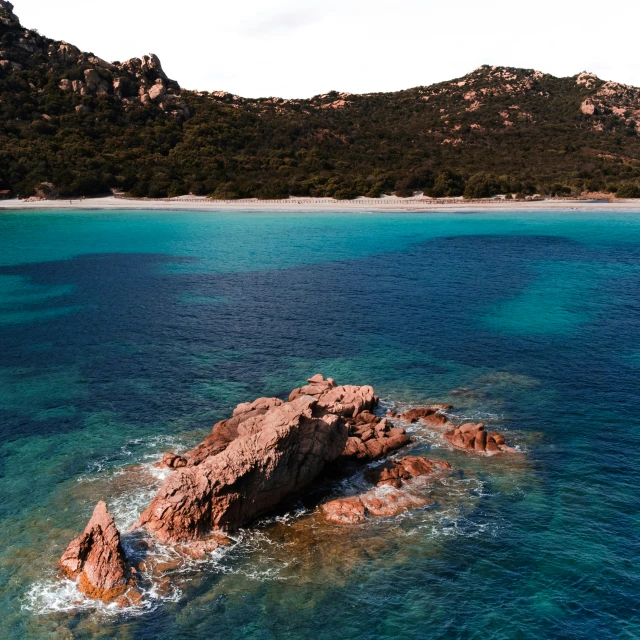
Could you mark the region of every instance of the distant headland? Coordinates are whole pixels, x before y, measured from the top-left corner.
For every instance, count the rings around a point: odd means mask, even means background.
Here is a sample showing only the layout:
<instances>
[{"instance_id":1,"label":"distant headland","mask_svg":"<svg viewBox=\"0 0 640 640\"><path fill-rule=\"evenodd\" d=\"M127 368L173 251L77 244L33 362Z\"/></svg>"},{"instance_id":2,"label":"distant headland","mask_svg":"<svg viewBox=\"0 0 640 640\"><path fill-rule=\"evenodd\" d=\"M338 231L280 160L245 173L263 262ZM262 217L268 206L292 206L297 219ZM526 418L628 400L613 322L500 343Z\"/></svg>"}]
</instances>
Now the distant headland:
<instances>
[{"instance_id":1,"label":"distant headland","mask_svg":"<svg viewBox=\"0 0 640 640\"><path fill-rule=\"evenodd\" d=\"M522 201L533 196L554 197L640 198L640 89L602 79L585 72L569 78L558 78L538 71L485 65L459 79L397 92L360 95L332 92L308 99L244 98L222 91L190 92L166 75L154 54L112 63L63 41L54 41L22 26L10 2L0 1L0 197L67 199L123 193L136 198L208 197L219 201L253 199L276 201L294 197L347 201L358 197L375 198L382 196L480 199L500 195Z\"/></svg>"}]
</instances>

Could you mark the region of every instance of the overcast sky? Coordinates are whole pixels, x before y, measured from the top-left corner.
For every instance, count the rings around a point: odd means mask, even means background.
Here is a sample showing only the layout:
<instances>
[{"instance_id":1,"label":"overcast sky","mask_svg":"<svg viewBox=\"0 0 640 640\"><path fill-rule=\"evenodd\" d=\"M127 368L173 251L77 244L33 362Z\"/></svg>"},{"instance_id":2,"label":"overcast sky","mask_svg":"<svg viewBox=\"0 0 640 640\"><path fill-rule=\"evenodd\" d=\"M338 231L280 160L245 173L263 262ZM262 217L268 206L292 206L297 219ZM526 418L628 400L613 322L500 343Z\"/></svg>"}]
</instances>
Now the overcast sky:
<instances>
[{"instance_id":1,"label":"overcast sky","mask_svg":"<svg viewBox=\"0 0 640 640\"><path fill-rule=\"evenodd\" d=\"M540 0L536 2L481 0L232 0L110 0L104 4L82 0L12 0L22 24L52 38L65 40L109 60L123 60L152 52L159 56L168 75L188 89L229 91L244 96L308 97L334 89L354 93L396 90L456 78L484 64L532 68L567 77L588 69L603 78L640 86L637 28L640 18L639 0L619 0L610 4L588 0Z\"/></svg>"}]
</instances>

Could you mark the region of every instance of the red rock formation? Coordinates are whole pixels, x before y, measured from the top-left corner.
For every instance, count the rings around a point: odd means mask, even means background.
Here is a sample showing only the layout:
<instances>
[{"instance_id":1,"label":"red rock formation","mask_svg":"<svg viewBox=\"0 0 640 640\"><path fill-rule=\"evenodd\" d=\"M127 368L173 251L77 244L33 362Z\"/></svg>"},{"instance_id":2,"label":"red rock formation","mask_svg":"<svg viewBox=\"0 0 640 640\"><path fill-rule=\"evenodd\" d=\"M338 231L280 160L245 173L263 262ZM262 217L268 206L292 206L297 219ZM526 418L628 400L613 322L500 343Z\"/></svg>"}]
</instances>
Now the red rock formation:
<instances>
[{"instance_id":1,"label":"red rock formation","mask_svg":"<svg viewBox=\"0 0 640 640\"><path fill-rule=\"evenodd\" d=\"M92 598L110 602L122 597L129 588L129 566L120 543L120 535L111 516L108 512L105 502L101 501L96 506L92 516L83 533L70 543L59 562L60 567L67 576L77 580L79 590ZM128 596L137 600L135 590L129 589ZM129 602L121 600L121 605Z\"/></svg>"},{"instance_id":2,"label":"red rock formation","mask_svg":"<svg viewBox=\"0 0 640 640\"><path fill-rule=\"evenodd\" d=\"M382 489L370 491L358 496L334 500L326 503L321 507L326 521L341 524L356 524L364 521L370 516L394 516L408 510L432 504L432 502L423 496L401 489L406 481L419 477L429 475L452 468L447 462L412 456L408 456L398 460L392 460L378 467L369 470L364 478Z\"/></svg>"},{"instance_id":3,"label":"red rock formation","mask_svg":"<svg viewBox=\"0 0 640 640\"><path fill-rule=\"evenodd\" d=\"M367 511L359 495L355 497L334 500L323 504L322 509L326 521L342 524L355 524L363 522L367 519Z\"/></svg>"},{"instance_id":4,"label":"red rock formation","mask_svg":"<svg viewBox=\"0 0 640 640\"><path fill-rule=\"evenodd\" d=\"M187 461L187 466L197 466L209 457L221 452L233 441L237 438L249 434L255 427L255 418L262 416L271 409L282 405L283 401L277 398L260 398L251 403L243 403L237 406L231 418L220 421L214 426L210 435L201 443L183 456Z\"/></svg>"},{"instance_id":5,"label":"red rock formation","mask_svg":"<svg viewBox=\"0 0 640 640\"><path fill-rule=\"evenodd\" d=\"M162 461L154 464L155 467L162 468L179 468L187 466L187 460L184 458L174 453L165 453L163 457Z\"/></svg>"},{"instance_id":6,"label":"red rock formation","mask_svg":"<svg viewBox=\"0 0 640 640\"><path fill-rule=\"evenodd\" d=\"M322 508L324 516L327 521L339 524L355 524L363 522L370 516L395 516L408 510L429 505L431 501L423 497L404 492L392 487L386 487L381 490L373 490L356 497L335 500L324 504Z\"/></svg>"},{"instance_id":7,"label":"red rock formation","mask_svg":"<svg viewBox=\"0 0 640 640\"><path fill-rule=\"evenodd\" d=\"M365 479L378 487L386 485L392 486L396 488L400 488L404 482L413 478L428 475L440 470L446 470L451 468L449 464L445 461L433 460L415 456L407 456L399 460L392 460L388 461L384 464L368 470L365 474Z\"/></svg>"},{"instance_id":8,"label":"red rock formation","mask_svg":"<svg viewBox=\"0 0 640 640\"><path fill-rule=\"evenodd\" d=\"M367 462L381 458L411 442L404 429L395 427L385 418L379 418L368 411L364 411L349 421L349 437L342 455L343 460L353 459L363 462Z\"/></svg>"},{"instance_id":9,"label":"red rock formation","mask_svg":"<svg viewBox=\"0 0 640 640\"><path fill-rule=\"evenodd\" d=\"M500 434L496 432L487 433L485 429L485 425L481 423L478 424L468 423L455 428L451 431L444 434L444 438L453 446L460 449L477 453L484 454L517 453L514 449L506 445L504 437Z\"/></svg>"},{"instance_id":10,"label":"red rock formation","mask_svg":"<svg viewBox=\"0 0 640 640\"><path fill-rule=\"evenodd\" d=\"M321 374L317 374L308 380L308 385L292 391L289 397L290 402L303 395L310 395L318 399L320 407L331 413L351 418L355 418L360 413L364 411L370 411L377 406L378 400L371 386L354 386L350 385L338 386L332 378L325 379Z\"/></svg>"},{"instance_id":11,"label":"red rock formation","mask_svg":"<svg viewBox=\"0 0 640 640\"><path fill-rule=\"evenodd\" d=\"M392 425L369 413L376 407L378 400L371 386L338 386L332 378L325 379L320 373L307 380L309 384L292 391L289 397L289 403L303 396L312 396L318 400L318 410L348 418L351 428L349 441L343 453L344 457L367 461L374 460L409 443L410 439L405 434L404 429L394 429ZM218 422L205 440L190 451L178 456L172 453L166 455L156 467L179 468L183 466L197 466L208 458L225 450L228 445L238 437L247 435L247 429L253 429L255 424L251 419L263 415L272 408L283 405L283 401L277 398L258 398L255 402L239 404L233 413L233 417ZM373 432L373 439L367 434L363 442L359 426L370 422ZM369 439L373 440L365 447L364 442Z\"/></svg>"},{"instance_id":12,"label":"red rock formation","mask_svg":"<svg viewBox=\"0 0 640 640\"><path fill-rule=\"evenodd\" d=\"M336 459L344 449L347 437L347 426L342 416L325 411L317 398L306 395L286 403L274 403L264 411L255 407L241 410L240 416L252 415L225 430L225 437L237 431L237 435L222 451L206 458L197 465L176 470L165 482L151 504L144 512L135 527L143 526L160 541L172 542L196 539L212 529L231 529L239 527L274 507L284 499L300 491L320 473L327 463ZM348 412L355 413L352 406Z\"/></svg>"},{"instance_id":13,"label":"red rock formation","mask_svg":"<svg viewBox=\"0 0 640 640\"><path fill-rule=\"evenodd\" d=\"M443 404L436 404L423 407L414 408L398 416L401 419L411 424L412 424L418 421L434 423L435 424L443 424L447 422L447 417L440 411L447 411L451 409L453 405Z\"/></svg>"}]
</instances>

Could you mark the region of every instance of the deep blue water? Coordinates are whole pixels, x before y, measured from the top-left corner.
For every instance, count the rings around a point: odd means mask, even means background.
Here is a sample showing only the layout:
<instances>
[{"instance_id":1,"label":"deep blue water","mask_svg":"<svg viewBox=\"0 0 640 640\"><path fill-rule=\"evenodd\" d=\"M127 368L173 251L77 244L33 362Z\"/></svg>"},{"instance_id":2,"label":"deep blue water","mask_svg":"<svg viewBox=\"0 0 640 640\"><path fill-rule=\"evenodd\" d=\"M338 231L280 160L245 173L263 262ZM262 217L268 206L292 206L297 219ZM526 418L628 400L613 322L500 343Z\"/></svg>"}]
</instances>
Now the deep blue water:
<instances>
[{"instance_id":1,"label":"deep blue water","mask_svg":"<svg viewBox=\"0 0 640 640\"><path fill-rule=\"evenodd\" d=\"M225 639L449 639L640 638L640 383L640 213L290 214L149 212L1 213L0 219L0 638ZM97 500L105 498L123 532L149 500L158 484L149 467L165 451L193 445L238 403L263 395L284 395L317 371L346 383L373 384L384 402L405 406L430 400L453 401L455 417L484 420L525 452L516 458L481 459L447 449L437 435L417 429L412 452L448 459L457 471L451 481L435 488L436 507L350 529L322 526L311 510L300 509L242 532L233 548L170 576L172 584L147 594L143 610L116 611L84 602L55 575L55 563L69 540L83 528ZM336 495L356 489L356 478L334 487Z\"/></svg>"}]
</instances>

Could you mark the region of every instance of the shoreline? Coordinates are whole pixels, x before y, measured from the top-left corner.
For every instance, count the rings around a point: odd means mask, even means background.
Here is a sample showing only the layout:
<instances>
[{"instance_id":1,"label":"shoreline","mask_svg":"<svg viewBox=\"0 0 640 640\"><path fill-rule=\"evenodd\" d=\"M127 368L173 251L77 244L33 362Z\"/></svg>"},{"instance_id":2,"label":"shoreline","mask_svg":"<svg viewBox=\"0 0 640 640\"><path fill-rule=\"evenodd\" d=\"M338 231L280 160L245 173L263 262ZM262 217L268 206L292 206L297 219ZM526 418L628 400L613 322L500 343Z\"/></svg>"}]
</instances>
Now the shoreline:
<instances>
[{"instance_id":1,"label":"shoreline","mask_svg":"<svg viewBox=\"0 0 640 640\"><path fill-rule=\"evenodd\" d=\"M345 212L351 211L368 212L374 211L391 212L479 212L502 211L506 212L523 211L619 211L640 212L640 201L633 200L605 201L601 200L555 199L524 201L506 200L466 201L460 198L432 201L419 198L404 198L386 197L378 199L364 198L353 200L335 200L328 198L291 198L287 200L212 200L208 198L190 196L171 199L130 199L112 196L95 198L66 200L0 200L0 212L50 210L122 210L227 212L231 211L280 212L307 212L322 211Z\"/></svg>"}]
</instances>

